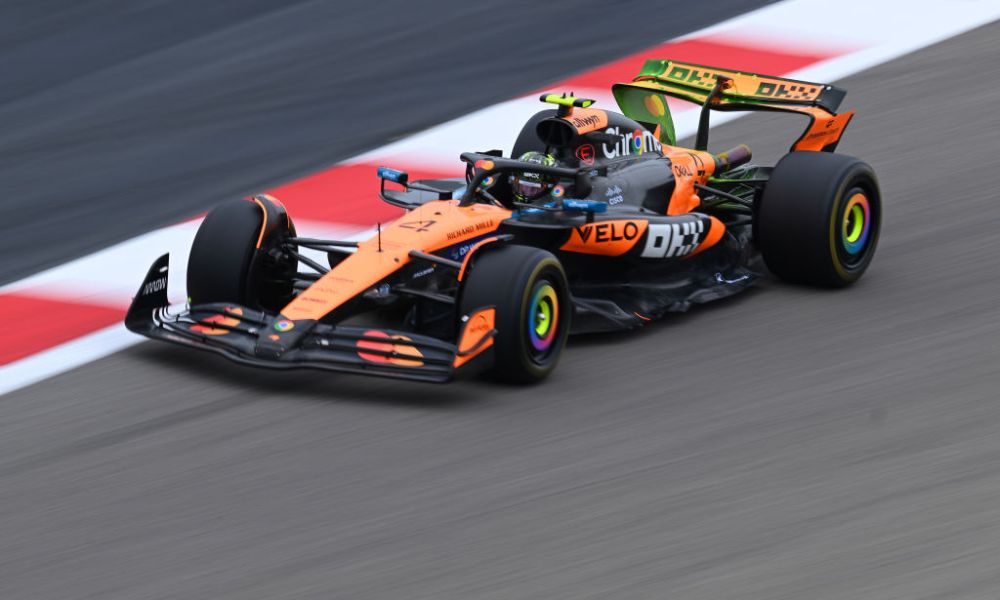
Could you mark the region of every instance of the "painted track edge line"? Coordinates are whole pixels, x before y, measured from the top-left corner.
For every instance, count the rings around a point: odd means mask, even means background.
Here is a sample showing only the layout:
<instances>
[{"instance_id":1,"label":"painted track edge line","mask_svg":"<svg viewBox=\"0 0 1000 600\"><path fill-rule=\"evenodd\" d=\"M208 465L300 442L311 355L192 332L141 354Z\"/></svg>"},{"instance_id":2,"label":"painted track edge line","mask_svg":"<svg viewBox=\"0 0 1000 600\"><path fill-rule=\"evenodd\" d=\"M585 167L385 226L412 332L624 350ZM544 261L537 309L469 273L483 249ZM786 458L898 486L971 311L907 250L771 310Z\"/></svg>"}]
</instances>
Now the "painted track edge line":
<instances>
[{"instance_id":1,"label":"painted track edge line","mask_svg":"<svg viewBox=\"0 0 1000 600\"><path fill-rule=\"evenodd\" d=\"M80 337L0 367L0 396L90 363L142 342L146 339L128 331L122 322Z\"/></svg>"}]
</instances>

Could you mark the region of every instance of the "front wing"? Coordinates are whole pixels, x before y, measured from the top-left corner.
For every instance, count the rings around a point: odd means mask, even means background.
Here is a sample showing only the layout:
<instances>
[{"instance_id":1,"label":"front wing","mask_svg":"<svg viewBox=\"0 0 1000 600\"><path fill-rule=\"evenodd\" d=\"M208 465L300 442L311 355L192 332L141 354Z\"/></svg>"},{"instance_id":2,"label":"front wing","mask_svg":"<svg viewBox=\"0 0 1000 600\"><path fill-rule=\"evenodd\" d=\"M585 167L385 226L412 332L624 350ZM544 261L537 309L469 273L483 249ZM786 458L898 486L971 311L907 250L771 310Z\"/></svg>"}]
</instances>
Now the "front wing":
<instances>
[{"instance_id":1,"label":"front wing","mask_svg":"<svg viewBox=\"0 0 1000 600\"><path fill-rule=\"evenodd\" d=\"M479 333L477 339L469 341L469 331L463 331L461 347L429 336L391 330L317 323L293 347L276 354L271 345L260 346L261 339L268 337L275 315L241 306L223 303L170 306L167 297L168 254L154 263L126 315L126 328L144 336L216 353L240 364L276 369L309 368L431 382L445 382L452 378L457 368L492 345L495 328Z\"/></svg>"}]
</instances>

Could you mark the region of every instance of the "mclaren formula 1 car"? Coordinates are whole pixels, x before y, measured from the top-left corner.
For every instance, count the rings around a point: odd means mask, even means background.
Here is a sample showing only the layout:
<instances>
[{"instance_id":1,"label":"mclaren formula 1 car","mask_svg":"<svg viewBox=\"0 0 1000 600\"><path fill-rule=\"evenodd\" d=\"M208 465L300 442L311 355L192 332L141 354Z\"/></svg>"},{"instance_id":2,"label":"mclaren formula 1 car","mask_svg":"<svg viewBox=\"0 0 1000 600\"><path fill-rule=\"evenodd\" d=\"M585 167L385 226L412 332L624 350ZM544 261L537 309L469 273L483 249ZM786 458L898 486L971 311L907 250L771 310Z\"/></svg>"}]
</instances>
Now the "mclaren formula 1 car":
<instances>
[{"instance_id":1,"label":"mclaren formula 1 car","mask_svg":"<svg viewBox=\"0 0 1000 600\"><path fill-rule=\"evenodd\" d=\"M498 151L464 153L465 177L411 182L404 171L379 168L381 199L407 211L363 242L301 238L280 201L265 195L223 203L207 214L194 240L187 271L188 303L170 306L167 299L168 255L155 261L125 317L128 328L143 335L217 353L244 364L276 368L316 368L442 382L461 372L487 372L507 381L535 382L554 370L569 333L632 329L661 316L743 291L767 269L785 281L831 287L857 282L869 265L877 243L881 218L879 185L871 167L857 159L833 153L853 112L836 113L845 92L837 87L665 60L650 60L633 81L612 87L621 113L593 107L593 100L549 93L540 99L551 105L524 124L508 158ZM707 151L709 117L712 110L784 111L805 116L809 125L774 168L754 165L746 145L719 154ZM668 97L702 105L695 148L677 147Z\"/></svg>"}]
</instances>

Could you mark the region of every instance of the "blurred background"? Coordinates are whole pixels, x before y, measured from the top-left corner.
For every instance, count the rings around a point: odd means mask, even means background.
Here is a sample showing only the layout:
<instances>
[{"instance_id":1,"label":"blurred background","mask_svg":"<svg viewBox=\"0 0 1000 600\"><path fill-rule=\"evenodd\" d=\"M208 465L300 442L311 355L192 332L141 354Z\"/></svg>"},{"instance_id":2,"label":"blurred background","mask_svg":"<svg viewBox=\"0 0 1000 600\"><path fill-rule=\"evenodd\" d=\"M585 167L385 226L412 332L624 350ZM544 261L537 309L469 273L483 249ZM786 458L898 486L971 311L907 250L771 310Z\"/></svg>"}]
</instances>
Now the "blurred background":
<instances>
[{"instance_id":1,"label":"blurred background","mask_svg":"<svg viewBox=\"0 0 1000 600\"><path fill-rule=\"evenodd\" d=\"M1000 2L965 0L943 8L938 3L717 0L713 2L431 2L0 0L0 328L0 383L78 367L0 397L0 598L740 598L996 598L1000 592L1000 362L996 225L1000 220L994 181L1000 92L992 78L1000 52ZM219 201L268 189L286 192L314 222L363 230L382 217L367 170L382 155L435 170L421 158L445 148L482 149L517 135L522 100L540 90L605 90L648 57L680 59L783 74L826 76L849 91L843 107L858 110L838 151L870 161L881 179L885 216L879 249L868 275L851 289L833 292L795 287L770 279L746 294L630 333L573 338L555 375L540 386L518 390L477 380L432 387L334 375L261 373L163 345L138 344L114 328L128 295L167 239ZM765 165L784 153L802 126L794 117L753 115L714 128L712 149L748 143Z\"/></svg>"}]
</instances>

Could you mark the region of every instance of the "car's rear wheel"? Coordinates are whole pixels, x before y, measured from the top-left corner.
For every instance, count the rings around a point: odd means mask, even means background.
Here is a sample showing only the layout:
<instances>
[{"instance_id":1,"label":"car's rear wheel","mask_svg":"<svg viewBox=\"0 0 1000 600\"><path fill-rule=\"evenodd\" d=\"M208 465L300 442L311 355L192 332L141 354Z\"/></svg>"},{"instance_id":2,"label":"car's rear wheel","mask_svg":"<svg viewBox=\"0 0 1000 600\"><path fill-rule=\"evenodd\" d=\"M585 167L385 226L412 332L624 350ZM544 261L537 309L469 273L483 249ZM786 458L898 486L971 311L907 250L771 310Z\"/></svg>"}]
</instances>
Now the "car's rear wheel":
<instances>
[{"instance_id":1,"label":"car's rear wheel","mask_svg":"<svg viewBox=\"0 0 1000 600\"><path fill-rule=\"evenodd\" d=\"M786 155L775 167L765 188L757 210L755 227L757 244L770 271L787 281L840 288L853 283L863 275L872 260L878 240L881 223L880 189L874 171L867 163L852 157L822 152L799 151Z\"/></svg>"},{"instance_id":2,"label":"car's rear wheel","mask_svg":"<svg viewBox=\"0 0 1000 600\"><path fill-rule=\"evenodd\" d=\"M189 300L192 304L229 302L259 309L279 310L292 298L293 288L292 278L297 267L295 259L279 250L288 236L294 235L294 229L282 206L266 196L259 196L250 200L235 200L222 203L209 212L199 228L191 248L187 272L187 285Z\"/></svg>"},{"instance_id":3,"label":"car's rear wheel","mask_svg":"<svg viewBox=\"0 0 1000 600\"><path fill-rule=\"evenodd\" d=\"M494 341L494 361L490 373L498 379L518 383L532 383L542 380L555 369L568 336L572 308L566 275L558 259L547 251L525 246L507 246L488 250L475 257L473 265L464 282L459 306L462 314L469 314L482 307L494 306L496 310L495 325L497 331Z\"/></svg>"}]
</instances>

